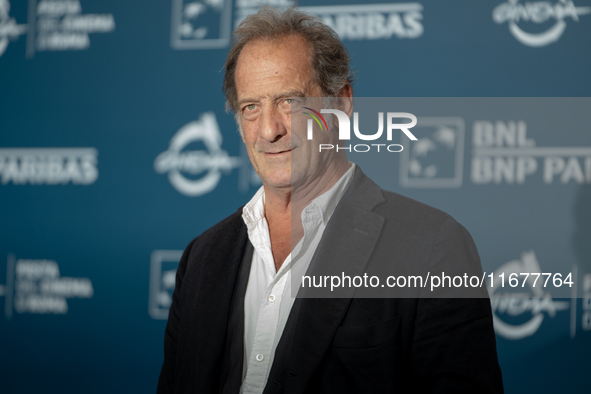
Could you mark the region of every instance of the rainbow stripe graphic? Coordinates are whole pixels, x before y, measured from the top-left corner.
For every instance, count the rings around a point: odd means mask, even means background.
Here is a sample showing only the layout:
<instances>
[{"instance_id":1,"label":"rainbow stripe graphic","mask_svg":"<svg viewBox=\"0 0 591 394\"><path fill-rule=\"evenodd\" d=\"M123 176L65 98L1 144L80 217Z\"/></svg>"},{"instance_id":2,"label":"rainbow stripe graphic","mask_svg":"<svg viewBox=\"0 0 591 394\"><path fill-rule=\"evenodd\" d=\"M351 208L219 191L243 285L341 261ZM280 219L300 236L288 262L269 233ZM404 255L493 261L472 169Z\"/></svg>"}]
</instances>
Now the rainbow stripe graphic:
<instances>
[{"instance_id":1,"label":"rainbow stripe graphic","mask_svg":"<svg viewBox=\"0 0 591 394\"><path fill-rule=\"evenodd\" d=\"M328 129L328 127L326 122L322 115L318 112L311 108L307 107L303 107L303 108L308 110L314 113L315 114L313 114L306 112L302 112L305 114L310 116L316 121L323 131L324 131L324 127L323 126L318 118L319 117L322 121L327 131Z\"/></svg>"}]
</instances>

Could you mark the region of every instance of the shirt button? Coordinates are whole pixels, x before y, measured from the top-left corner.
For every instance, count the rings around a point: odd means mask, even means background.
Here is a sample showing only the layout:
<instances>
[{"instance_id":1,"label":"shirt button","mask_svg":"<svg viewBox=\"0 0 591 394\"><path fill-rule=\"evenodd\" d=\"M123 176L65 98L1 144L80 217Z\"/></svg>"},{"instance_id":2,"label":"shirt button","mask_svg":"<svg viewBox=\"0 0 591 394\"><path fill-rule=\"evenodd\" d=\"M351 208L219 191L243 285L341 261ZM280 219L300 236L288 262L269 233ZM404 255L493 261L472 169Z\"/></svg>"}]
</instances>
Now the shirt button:
<instances>
[{"instance_id":1,"label":"shirt button","mask_svg":"<svg viewBox=\"0 0 591 394\"><path fill-rule=\"evenodd\" d=\"M257 354L255 358L256 358L256 360L260 362L264 360L264 355L262 354Z\"/></svg>"},{"instance_id":2,"label":"shirt button","mask_svg":"<svg viewBox=\"0 0 591 394\"><path fill-rule=\"evenodd\" d=\"M270 294L268 297L269 302L274 302L276 298L277 297L273 294Z\"/></svg>"}]
</instances>

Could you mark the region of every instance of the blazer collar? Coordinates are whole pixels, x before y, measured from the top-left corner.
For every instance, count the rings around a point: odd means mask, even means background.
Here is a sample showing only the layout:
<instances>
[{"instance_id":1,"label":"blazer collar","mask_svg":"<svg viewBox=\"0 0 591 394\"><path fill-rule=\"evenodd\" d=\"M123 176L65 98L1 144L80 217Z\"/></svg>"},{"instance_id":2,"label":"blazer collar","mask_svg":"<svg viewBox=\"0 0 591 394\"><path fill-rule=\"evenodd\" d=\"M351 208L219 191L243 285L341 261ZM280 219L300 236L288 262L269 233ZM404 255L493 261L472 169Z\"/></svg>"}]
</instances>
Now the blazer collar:
<instances>
[{"instance_id":1,"label":"blazer collar","mask_svg":"<svg viewBox=\"0 0 591 394\"><path fill-rule=\"evenodd\" d=\"M351 203L361 209L368 211L372 211L377 206L385 202L386 201L383 195L382 190L378 185L365 175L359 166L357 164L356 170L350 185L343 196L344 199L348 199Z\"/></svg>"}]
</instances>

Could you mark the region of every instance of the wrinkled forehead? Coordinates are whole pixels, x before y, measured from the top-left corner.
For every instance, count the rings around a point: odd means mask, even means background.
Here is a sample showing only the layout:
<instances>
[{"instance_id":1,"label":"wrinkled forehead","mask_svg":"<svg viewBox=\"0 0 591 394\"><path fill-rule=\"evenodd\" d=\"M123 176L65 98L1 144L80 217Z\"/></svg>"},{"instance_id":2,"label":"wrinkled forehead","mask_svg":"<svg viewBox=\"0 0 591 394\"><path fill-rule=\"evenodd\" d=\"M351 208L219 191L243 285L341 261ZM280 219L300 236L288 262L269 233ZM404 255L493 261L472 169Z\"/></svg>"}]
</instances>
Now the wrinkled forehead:
<instances>
[{"instance_id":1,"label":"wrinkled forehead","mask_svg":"<svg viewBox=\"0 0 591 394\"><path fill-rule=\"evenodd\" d=\"M294 75L312 77L311 56L311 49L310 44L302 37L296 34L274 38L259 38L248 42L242 50L237 61L235 79L237 84L242 81L250 79L259 74L265 74L269 77L274 76L285 76Z\"/></svg>"}]
</instances>

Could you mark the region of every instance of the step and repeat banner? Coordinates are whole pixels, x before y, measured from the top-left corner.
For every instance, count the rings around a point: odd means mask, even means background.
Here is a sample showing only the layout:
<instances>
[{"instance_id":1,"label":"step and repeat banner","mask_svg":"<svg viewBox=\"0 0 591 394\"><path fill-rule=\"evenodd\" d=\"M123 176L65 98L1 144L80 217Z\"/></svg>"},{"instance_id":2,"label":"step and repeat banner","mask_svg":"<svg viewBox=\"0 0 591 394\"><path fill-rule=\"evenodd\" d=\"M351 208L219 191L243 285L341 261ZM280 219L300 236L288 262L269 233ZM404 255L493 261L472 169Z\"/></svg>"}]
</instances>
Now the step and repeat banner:
<instances>
[{"instance_id":1,"label":"step and repeat banner","mask_svg":"<svg viewBox=\"0 0 591 394\"><path fill-rule=\"evenodd\" d=\"M234 27L261 4L280 7L292 5L289 0L163 0L158 2L101 0L0 0L0 312L0 391L4 393L154 393L163 357L164 330L180 255L189 241L246 203L262 184L251 165L231 114L224 112L223 66ZM354 90L358 97L395 98L396 110L417 114L416 142L396 136L386 162L372 167L362 143L354 146L350 156L381 186L449 212L471 232L478 246L484 270L495 280L505 277L506 286L490 288L499 356L507 393L589 392L591 388L591 240L591 104L591 0L525 1L521 0L384 2L379 0L301 0L298 6L333 27L350 51L357 74ZM521 272L536 274L553 286L534 286ZM365 134L377 125L370 119Z\"/></svg>"}]
</instances>

